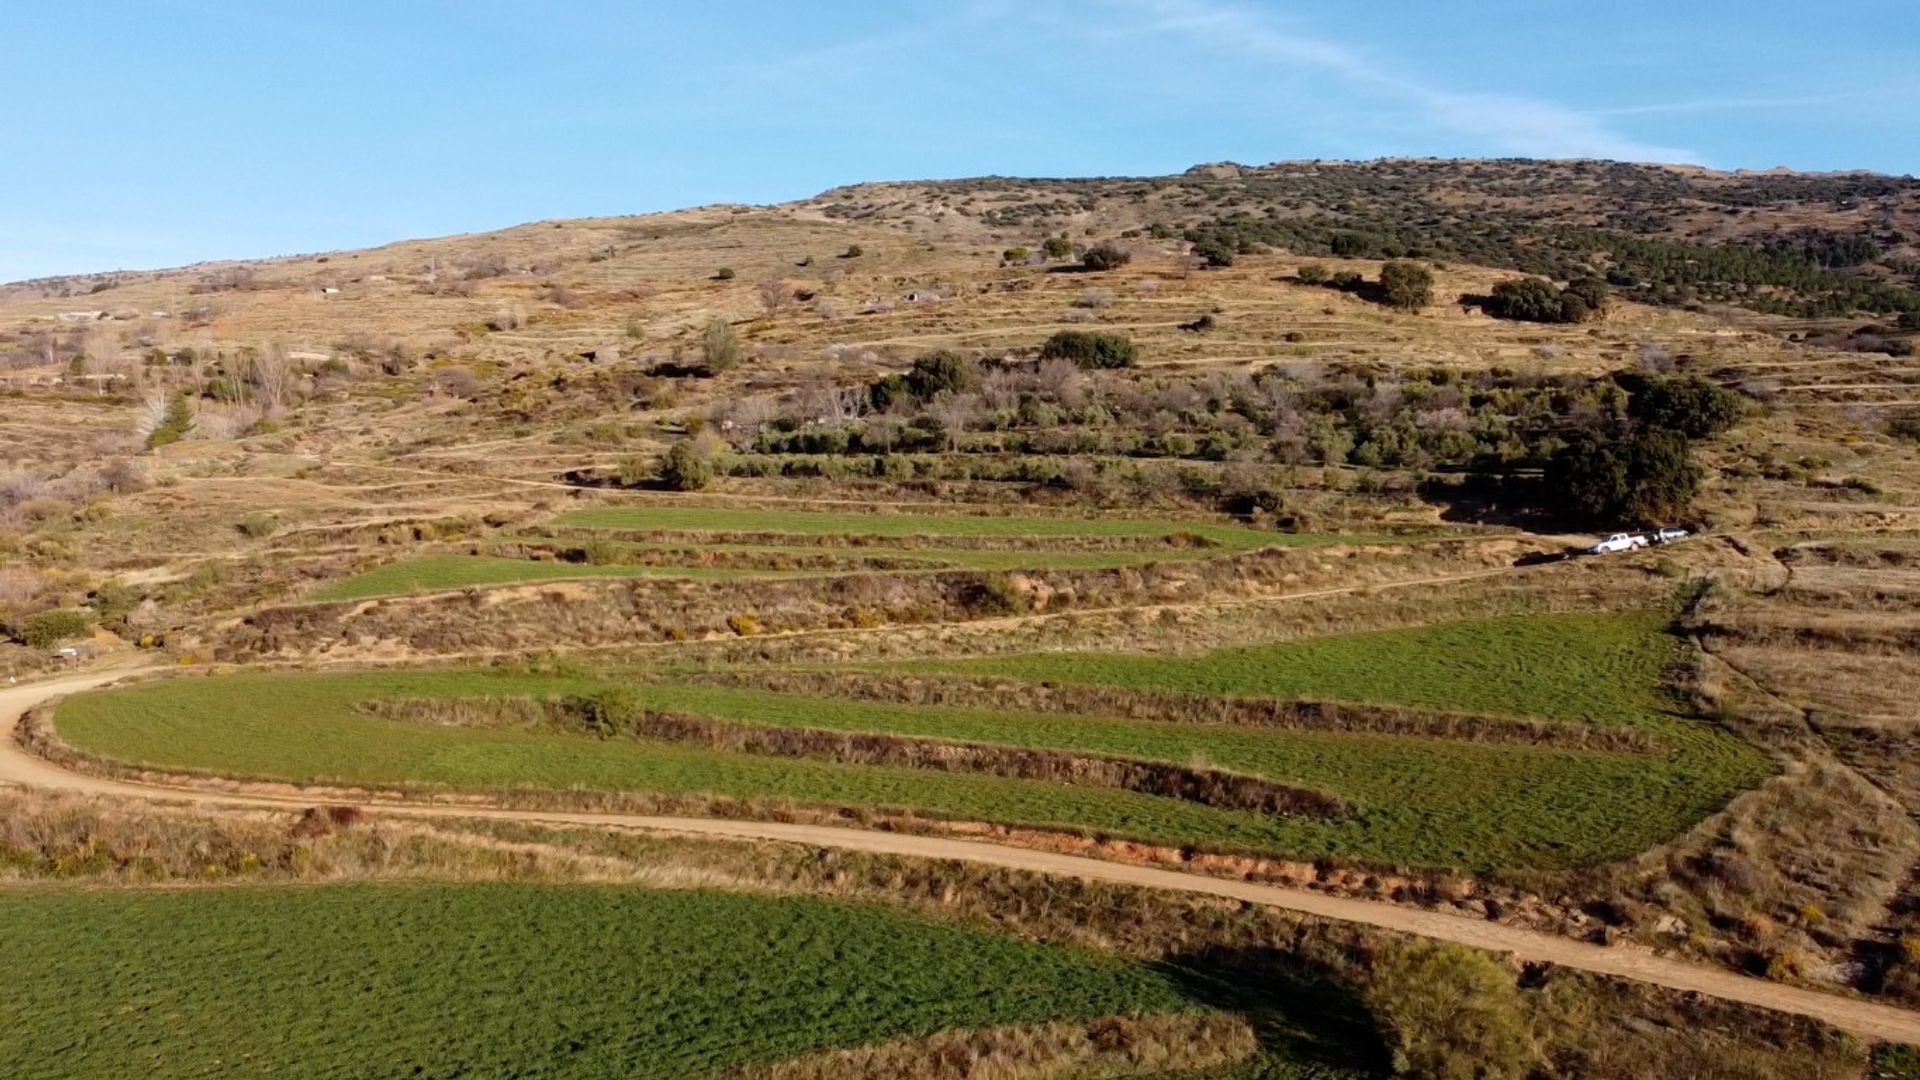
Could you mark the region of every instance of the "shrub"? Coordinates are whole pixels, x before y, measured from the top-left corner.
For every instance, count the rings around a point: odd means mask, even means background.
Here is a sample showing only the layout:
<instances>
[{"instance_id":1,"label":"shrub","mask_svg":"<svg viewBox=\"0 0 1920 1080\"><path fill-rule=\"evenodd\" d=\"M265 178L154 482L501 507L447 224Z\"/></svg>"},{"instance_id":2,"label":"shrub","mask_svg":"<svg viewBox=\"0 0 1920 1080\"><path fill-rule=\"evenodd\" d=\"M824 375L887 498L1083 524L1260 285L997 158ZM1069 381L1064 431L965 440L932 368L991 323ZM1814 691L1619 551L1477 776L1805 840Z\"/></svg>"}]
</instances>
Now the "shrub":
<instances>
[{"instance_id":1,"label":"shrub","mask_svg":"<svg viewBox=\"0 0 1920 1080\"><path fill-rule=\"evenodd\" d=\"M1297 280L1304 284L1311 285L1323 285L1330 279L1330 272L1326 266L1322 264L1315 263L1302 266L1297 273Z\"/></svg>"},{"instance_id":2,"label":"shrub","mask_svg":"<svg viewBox=\"0 0 1920 1080\"><path fill-rule=\"evenodd\" d=\"M686 492L702 490L711 484L715 471L712 456L692 439L683 439L672 446L663 460L659 473L662 484L671 490Z\"/></svg>"},{"instance_id":3,"label":"shrub","mask_svg":"<svg viewBox=\"0 0 1920 1080\"><path fill-rule=\"evenodd\" d=\"M968 358L949 350L938 350L919 357L905 376L905 387L917 401L928 401L942 393L961 393L974 385L978 377L977 365Z\"/></svg>"},{"instance_id":4,"label":"shrub","mask_svg":"<svg viewBox=\"0 0 1920 1080\"><path fill-rule=\"evenodd\" d=\"M1016 246L1005 250L1002 255L1004 261L1011 264L1025 263L1030 259L1032 252L1027 246Z\"/></svg>"},{"instance_id":5,"label":"shrub","mask_svg":"<svg viewBox=\"0 0 1920 1080\"><path fill-rule=\"evenodd\" d=\"M1393 261L1383 265L1380 275L1382 301L1389 306L1401 311L1416 311L1429 305L1433 298L1433 273L1424 265L1407 261Z\"/></svg>"},{"instance_id":6,"label":"shrub","mask_svg":"<svg viewBox=\"0 0 1920 1080\"><path fill-rule=\"evenodd\" d=\"M1497 318L1545 323L1580 323L1603 313L1608 303L1610 291L1605 283L1596 278L1585 277L1574 280L1566 289L1558 289L1551 282L1538 278L1511 279L1497 283L1489 296L1480 299L1482 310Z\"/></svg>"},{"instance_id":7,"label":"shrub","mask_svg":"<svg viewBox=\"0 0 1920 1080\"><path fill-rule=\"evenodd\" d=\"M721 267L716 270L713 276L715 280L725 281L732 280L736 277L736 273L731 267Z\"/></svg>"},{"instance_id":8,"label":"shrub","mask_svg":"<svg viewBox=\"0 0 1920 1080\"><path fill-rule=\"evenodd\" d=\"M1047 237L1042 244L1042 252L1050 259L1063 259L1071 257L1075 249L1071 241L1063 236Z\"/></svg>"},{"instance_id":9,"label":"shrub","mask_svg":"<svg viewBox=\"0 0 1920 1080\"><path fill-rule=\"evenodd\" d=\"M1502 1080L1526 1076L1535 1060L1526 1013L1513 976L1493 958L1451 943L1416 941L1395 944L1374 959L1365 997L1391 1048L1395 1073L1434 1080Z\"/></svg>"},{"instance_id":10,"label":"shrub","mask_svg":"<svg viewBox=\"0 0 1920 1080\"><path fill-rule=\"evenodd\" d=\"M644 458L636 456L629 456L621 460L618 466L617 478L621 486L631 488L640 487L654 477L653 463Z\"/></svg>"},{"instance_id":11,"label":"shrub","mask_svg":"<svg viewBox=\"0 0 1920 1080\"><path fill-rule=\"evenodd\" d=\"M1137 361L1137 350L1134 343L1125 335L1109 332L1067 330L1058 332L1044 343L1040 352L1040 359L1065 359L1084 369L1111 369L1133 367Z\"/></svg>"},{"instance_id":12,"label":"shrub","mask_svg":"<svg viewBox=\"0 0 1920 1080\"><path fill-rule=\"evenodd\" d=\"M191 403L185 392L180 392L169 399L161 419L148 435L145 445L149 451L182 440L193 429L195 421Z\"/></svg>"},{"instance_id":13,"label":"shrub","mask_svg":"<svg viewBox=\"0 0 1920 1080\"><path fill-rule=\"evenodd\" d=\"M72 610L56 610L39 613L24 620L18 628L17 637L23 643L31 647L41 649L51 648L63 641L83 636L88 633L92 624L86 613Z\"/></svg>"},{"instance_id":14,"label":"shrub","mask_svg":"<svg viewBox=\"0 0 1920 1080\"><path fill-rule=\"evenodd\" d=\"M640 699L631 690L620 687L607 687L561 699L561 712L570 725L584 732L606 738L629 729L643 716L644 710Z\"/></svg>"},{"instance_id":15,"label":"shrub","mask_svg":"<svg viewBox=\"0 0 1920 1080\"><path fill-rule=\"evenodd\" d=\"M235 525L241 534L252 539L260 539L271 535L277 528L277 520L270 515L263 513L254 513L248 515Z\"/></svg>"},{"instance_id":16,"label":"shrub","mask_svg":"<svg viewBox=\"0 0 1920 1080\"><path fill-rule=\"evenodd\" d=\"M1089 249L1083 254L1081 264L1088 271L1107 271L1117 269L1128 264L1132 260L1129 253L1114 246L1103 244Z\"/></svg>"},{"instance_id":17,"label":"shrub","mask_svg":"<svg viewBox=\"0 0 1920 1080\"><path fill-rule=\"evenodd\" d=\"M1234 265L1236 253L1234 249L1225 242L1215 237L1207 237L1193 244L1192 253L1203 258L1209 267L1230 267Z\"/></svg>"},{"instance_id":18,"label":"shrub","mask_svg":"<svg viewBox=\"0 0 1920 1080\"><path fill-rule=\"evenodd\" d=\"M716 317L710 320L702 335L702 367L708 376L720 374L737 366L741 358L742 349L738 335L726 320Z\"/></svg>"},{"instance_id":19,"label":"shrub","mask_svg":"<svg viewBox=\"0 0 1920 1080\"><path fill-rule=\"evenodd\" d=\"M1892 437L1920 443L1920 416L1895 417L1887 421L1885 427L1887 433Z\"/></svg>"},{"instance_id":20,"label":"shrub","mask_svg":"<svg viewBox=\"0 0 1920 1080\"><path fill-rule=\"evenodd\" d=\"M726 624L730 630L738 636L745 637L756 636L762 632L762 624L755 615L743 613L736 613L727 617Z\"/></svg>"},{"instance_id":21,"label":"shrub","mask_svg":"<svg viewBox=\"0 0 1920 1080\"><path fill-rule=\"evenodd\" d=\"M857 244L852 244L846 250L841 257L849 259L861 257L864 253L863 248Z\"/></svg>"}]
</instances>

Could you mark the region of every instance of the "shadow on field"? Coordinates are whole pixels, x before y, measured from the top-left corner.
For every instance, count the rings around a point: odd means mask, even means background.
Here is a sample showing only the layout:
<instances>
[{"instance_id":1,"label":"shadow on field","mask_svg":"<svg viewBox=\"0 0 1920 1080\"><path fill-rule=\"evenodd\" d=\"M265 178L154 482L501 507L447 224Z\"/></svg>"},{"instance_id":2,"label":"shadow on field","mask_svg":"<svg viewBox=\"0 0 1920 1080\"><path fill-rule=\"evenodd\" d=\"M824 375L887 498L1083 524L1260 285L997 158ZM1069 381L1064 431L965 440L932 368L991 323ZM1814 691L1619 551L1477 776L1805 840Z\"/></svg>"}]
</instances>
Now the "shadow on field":
<instances>
[{"instance_id":1,"label":"shadow on field","mask_svg":"<svg viewBox=\"0 0 1920 1080\"><path fill-rule=\"evenodd\" d=\"M1176 956L1155 965L1197 1003L1243 1015L1253 1027L1264 1053L1289 1061L1377 1076L1391 1075L1391 1059L1369 1010L1357 995L1337 984L1326 971L1303 971L1299 955L1272 948L1220 948Z\"/></svg>"}]
</instances>

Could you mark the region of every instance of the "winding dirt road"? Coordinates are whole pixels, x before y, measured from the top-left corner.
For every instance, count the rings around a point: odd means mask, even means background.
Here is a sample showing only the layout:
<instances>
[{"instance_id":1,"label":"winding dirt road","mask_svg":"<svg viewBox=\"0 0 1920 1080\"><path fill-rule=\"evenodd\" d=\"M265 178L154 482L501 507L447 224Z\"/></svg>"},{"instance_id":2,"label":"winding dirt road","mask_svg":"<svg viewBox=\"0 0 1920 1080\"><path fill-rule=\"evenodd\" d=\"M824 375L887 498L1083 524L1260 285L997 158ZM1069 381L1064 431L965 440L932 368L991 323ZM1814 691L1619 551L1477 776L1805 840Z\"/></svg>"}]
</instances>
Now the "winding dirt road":
<instances>
[{"instance_id":1,"label":"winding dirt road","mask_svg":"<svg viewBox=\"0 0 1920 1080\"><path fill-rule=\"evenodd\" d=\"M786 842L881 854L956 861L1168 891L1228 898L1511 954L1525 961L1549 963L1815 1018L1868 1039L1920 1044L1920 1013L1819 991L1772 983L1626 946L1603 947L1472 918L1391 904L972 841L834 827L729 820L656 817L624 814L452 807L380 801L362 804L379 813L417 817L459 817L639 829L685 835ZM12 736L20 715L50 698L105 685L134 673L121 669L0 688L0 782L68 792L252 808L298 808L317 800L217 792L137 783L67 771L25 751Z\"/></svg>"}]
</instances>

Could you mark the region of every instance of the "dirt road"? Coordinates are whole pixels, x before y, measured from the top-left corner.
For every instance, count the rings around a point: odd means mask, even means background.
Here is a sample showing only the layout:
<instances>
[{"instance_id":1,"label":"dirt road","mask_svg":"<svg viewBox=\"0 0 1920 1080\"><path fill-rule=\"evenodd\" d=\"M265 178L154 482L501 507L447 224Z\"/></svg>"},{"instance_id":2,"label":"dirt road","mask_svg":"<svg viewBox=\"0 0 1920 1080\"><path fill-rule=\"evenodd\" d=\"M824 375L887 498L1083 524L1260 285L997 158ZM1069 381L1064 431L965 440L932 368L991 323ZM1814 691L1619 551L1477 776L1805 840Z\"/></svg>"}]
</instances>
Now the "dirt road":
<instances>
[{"instance_id":1,"label":"dirt road","mask_svg":"<svg viewBox=\"0 0 1920 1080\"><path fill-rule=\"evenodd\" d=\"M1522 959L1635 980L1818 1019L1868 1039L1920 1044L1920 1012L1755 979L1630 947L1602 947L1477 919L1384 903L971 841L834 827L729 820L652 817L625 814L468 808L377 802L364 804L377 812L414 817L463 817L588 826L632 828L688 835L787 842L890 855L951 860L1133 886L1234 899L1512 954ZM0 781L68 792L188 802L209 806L303 807L315 800L155 786L69 772L24 751L12 737L19 715L49 698L105 685L130 674L119 670L0 688Z\"/></svg>"}]
</instances>

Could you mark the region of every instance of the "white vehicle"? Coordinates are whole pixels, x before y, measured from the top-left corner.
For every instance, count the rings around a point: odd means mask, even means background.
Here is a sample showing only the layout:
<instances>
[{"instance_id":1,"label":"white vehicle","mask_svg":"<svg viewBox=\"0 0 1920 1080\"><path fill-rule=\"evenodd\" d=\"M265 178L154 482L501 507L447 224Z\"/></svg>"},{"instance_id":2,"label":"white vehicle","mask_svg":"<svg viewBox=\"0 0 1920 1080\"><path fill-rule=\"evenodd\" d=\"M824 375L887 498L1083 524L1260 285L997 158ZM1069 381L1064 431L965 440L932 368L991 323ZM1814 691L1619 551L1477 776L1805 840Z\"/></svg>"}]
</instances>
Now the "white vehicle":
<instances>
[{"instance_id":1,"label":"white vehicle","mask_svg":"<svg viewBox=\"0 0 1920 1080\"><path fill-rule=\"evenodd\" d=\"M1647 536L1637 534L1615 533L1589 548L1588 553L1594 555L1631 551L1646 548L1649 543Z\"/></svg>"},{"instance_id":2,"label":"white vehicle","mask_svg":"<svg viewBox=\"0 0 1920 1080\"><path fill-rule=\"evenodd\" d=\"M1662 545L1674 543L1688 538L1691 534L1687 529L1678 527L1664 527L1653 534L1653 542Z\"/></svg>"}]
</instances>

